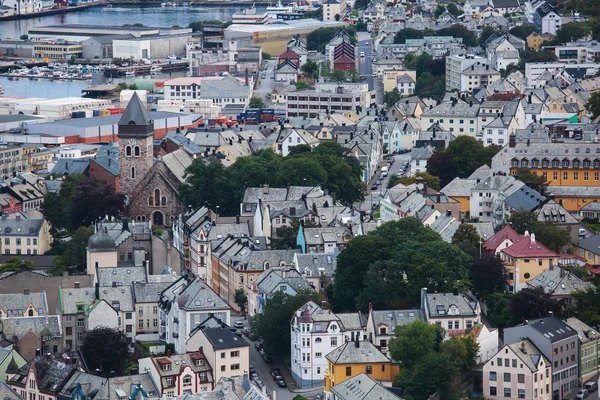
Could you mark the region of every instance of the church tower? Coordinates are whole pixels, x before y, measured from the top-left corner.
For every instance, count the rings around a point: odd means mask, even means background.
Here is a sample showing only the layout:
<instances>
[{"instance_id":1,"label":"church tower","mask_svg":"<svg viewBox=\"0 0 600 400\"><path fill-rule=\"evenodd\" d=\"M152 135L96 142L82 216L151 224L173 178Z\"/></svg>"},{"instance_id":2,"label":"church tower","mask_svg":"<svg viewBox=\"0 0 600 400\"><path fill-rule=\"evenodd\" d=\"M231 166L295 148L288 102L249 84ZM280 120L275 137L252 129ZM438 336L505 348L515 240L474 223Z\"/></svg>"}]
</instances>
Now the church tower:
<instances>
[{"instance_id":1,"label":"church tower","mask_svg":"<svg viewBox=\"0 0 600 400\"><path fill-rule=\"evenodd\" d=\"M142 103L136 92L128 104L118 123L118 137L120 174L119 179L120 191L126 195L129 195L140 181L147 175L153 164L153 143L154 125L149 113Z\"/></svg>"}]
</instances>

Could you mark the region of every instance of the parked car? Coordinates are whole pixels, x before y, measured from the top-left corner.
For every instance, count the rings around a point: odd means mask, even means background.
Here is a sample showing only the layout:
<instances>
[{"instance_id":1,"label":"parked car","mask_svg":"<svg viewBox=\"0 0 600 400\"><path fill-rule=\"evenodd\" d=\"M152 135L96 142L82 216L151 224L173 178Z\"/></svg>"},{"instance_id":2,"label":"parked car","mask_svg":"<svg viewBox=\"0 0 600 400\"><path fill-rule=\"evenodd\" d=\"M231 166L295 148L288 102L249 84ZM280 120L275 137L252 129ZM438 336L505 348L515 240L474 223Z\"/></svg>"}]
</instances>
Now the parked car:
<instances>
[{"instance_id":1,"label":"parked car","mask_svg":"<svg viewBox=\"0 0 600 400\"><path fill-rule=\"evenodd\" d=\"M589 393L597 392L598 386L597 382L591 381L590 381L586 383L584 387L588 390Z\"/></svg>"},{"instance_id":2,"label":"parked car","mask_svg":"<svg viewBox=\"0 0 600 400\"><path fill-rule=\"evenodd\" d=\"M270 364L273 362L272 358L269 356L265 354L263 354L263 359L265 363Z\"/></svg>"},{"instance_id":3,"label":"parked car","mask_svg":"<svg viewBox=\"0 0 600 400\"><path fill-rule=\"evenodd\" d=\"M390 164L394 164L395 160L395 159L394 157L390 157L388 161Z\"/></svg>"},{"instance_id":4,"label":"parked car","mask_svg":"<svg viewBox=\"0 0 600 400\"><path fill-rule=\"evenodd\" d=\"M259 379L258 375L256 372L249 374L250 380L254 380L255 381Z\"/></svg>"},{"instance_id":5,"label":"parked car","mask_svg":"<svg viewBox=\"0 0 600 400\"><path fill-rule=\"evenodd\" d=\"M383 171L382 173L381 171L381 175L384 177L388 176L388 172L387 171Z\"/></svg>"},{"instance_id":6,"label":"parked car","mask_svg":"<svg viewBox=\"0 0 600 400\"><path fill-rule=\"evenodd\" d=\"M278 377L278 379L276 379L276 384L277 384L279 388L286 388L287 386L285 382L282 377Z\"/></svg>"},{"instance_id":7,"label":"parked car","mask_svg":"<svg viewBox=\"0 0 600 400\"><path fill-rule=\"evenodd\" d=\"M234 324L234 326L235 328L240 329L244 328L243 322L241 321L236 321Z\"/></svg>"},{"instance_id":8,"label":"parked car","mask_svg":"<svg viewBox=\"0 0 600 400\"><path fill-rule=\"evenodd\" d=\"M259 379L257 379L254 381L257 386L261 389L264 387L264 383Z\"/></svg>"},{"instance_id":9,"label":"parked car","mask_svg":"<svg viewBox=\"0 0 600 400\"><path fill-rule=\"evenodd\" d=\"M256 342L255 345L256 350L260 351L262 348L262 343L260 342Z\"/></svg>"},{"instance_id":10,"label":"parked car","mask_svg":"<svg viewBox=\"0 0 600 400\"><path fill-rule=\"evenodd\" d=\"M253 365L249 365L249 373L252 374L256 373L256 370L254 366Z\"/></svg>"},{"instance_id":11,"label":"parked car","mask_svg":"<svg viewBox=\"0 0 600 400\"><path fill-rule=\"evenodd\" d=\"M378 189L378 185L377 184L373 184L371 188L372 191L373 189L373 191Z\"/></svg>"},{"instance_id":12,"label":"parked car","mask_svg":"<svg viewBox=\"0 0 600 400\"><path fill-rule=\"evenodd\" d=\"M251 332L248 336L247 336L249 340L254 341L257 339L257 336Z\"/></svg>"},{"instance_id":13,"label":"parked car","mask_svg":"<svg viewBox=\"0 0 600 400\"><path fill-rule=\"evenodd\" d=\"M271 368L270 371L272 377L276 378L281 376L281 372L279 368Z\"/></svg>"},{"instance_id":14,"label":"parked car","mask_svg":"<svg viewBox=\"0 0 600 400\"><path fill-rule=\"evenodd\" d=\"M580 389L578 393L576 395L576 399L582 400L588 397L589 393L587 389Z\"/></svg>"}]
</instances>

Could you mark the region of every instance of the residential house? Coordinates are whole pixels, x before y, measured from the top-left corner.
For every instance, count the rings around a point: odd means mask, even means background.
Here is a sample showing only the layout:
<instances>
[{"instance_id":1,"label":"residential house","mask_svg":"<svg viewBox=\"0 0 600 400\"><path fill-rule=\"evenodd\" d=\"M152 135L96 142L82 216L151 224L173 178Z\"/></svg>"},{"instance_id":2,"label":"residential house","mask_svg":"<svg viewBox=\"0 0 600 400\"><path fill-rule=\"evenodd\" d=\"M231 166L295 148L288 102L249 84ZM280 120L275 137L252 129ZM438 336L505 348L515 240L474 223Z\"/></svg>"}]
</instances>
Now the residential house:
<instances>
[{"instance_id":1,"label":"residential house","mask_svg":"<svg viewBox=\"0 0 600 400\"><path fill-rule=\"evenodd\" d=\"M324 388L325 399L334 399L331 388L342 383L347 380L364 373L386 386L390 386L396 375L400 373L400 365L381 353L377 347L368 341L361 341L357 340L347 342L326 355L328 367L324 374L325 383Z\"/></svg>"},{"instance_id":2,"label":"residential house","mask_svg":"<svg viewBox=\"0 0 600 400\"><path fill-rule=\"evenodd\" d=\"M248 304L247 311L249 316L253 316L261 313L264 305L270 296L276 293L281 292L292 296L296 295L299 290L311 288L309 284L296 269L287 267L273 267L259 274L258 277L252 281L247 283L246 290L248 297Z\"/></svg>"},{"instance_id":3,"label":"residential house","mask_svg":"<svg viewBox=\"0 0 600 400\"><path fill-rule=\"evenodd\" d=\"M537 209L537 216L538 222L552 222L562 229L566 231L571 239L569 244L565 246L565 248L561 249L561 253L572 253L571 247L572 247L571 243L579 241L579 221L568 212L564 207L553 200L550 200ZM598 203L589 203L593 205Z\"/></svg>"},{"instance_id":4,"label":"residential house","mask_svg":"<svg viewBox=\"0 0 600 400\"><path fill-rule=\"evenodd\" d=\"M207 318L212 315L220 319L227 324L230 320L230 308L207 284L198 277L188 273L162 292L159 299L160 317L160 337L168 343L173 343L178 354L186 353L191 332ZM190 347L190 351L196 349Z\"/></svg>"},{"instance_id":5,"label":"residential house","mask_svg":"<svg viewBox=\"0 0 600 400\"><path fill-rule=\"evenodd\" d=\"M407 173L408 176L415 176L418 172L427 172L427 162L429 158L433 155L433 149L430 145L422 148L412 148L410 156L410 165L409 169Z\"/></svg>"},{"instance_id":6,"label":"residential house","mask_svg":"<svg viewBox=\"0 0 600 400\"><path fill-rule=\"evenodd\" d=\"M370 304L366 331L369 341L374 344L384 354L388 354L388 346L390 341L394 336L394 332L398 326L406 325L418 320L424 321L425 317L422 310L375 310Z\"/></svg>"},{"instance_id":7,"label":"residential house","mask_svg":"<svg viewBox=\"0 0 600 400\"><path fill-rule=\"evenodd\" d=\"M520 6L521 5L519 0L492 0L491 5L495 8L502 14L507 14L507 13L511 14L517 11L517 10Z\"/></svg>"},{"instance_id":8,"label":"residential house","mask_svg":"<svg viewBox=\"0 0 600 400\"><path fill-rule=\"evenodd\" d=\"M421 306L425 319L428 323L438 325L445 329L448 336L460 336L480 322L481 308L479 302L461 293L456 289L451 293L428 293L426 288L421 289Z\"/></svg>"},{"instance_id":9,"label":"residential house","mask_svg":"<svg viewBox=\"0 0 600 400\"><path fill-rule=\"evenodd\" d=\"M479 109L479 104L473 103L459 103L456 101L449 103L443 103L437 106L424 110L421 116L423 128L428 127L434 124L438 124L445 131L450 131L455 135L466 134L474 138L479 130L479 121L478 117Z\"/></svg>"},{"instance_id":10,"label":"residential house","mask_svg":"<svg viewBox=\"0 0 600 400\"><path fill-rule=\"evenodd\" d=\"M86 312L96 299L96 294L94 288L65 288L59 287L59 303L57 307L57 314L60 315L64 332L64 338L63 347L65 351L76 351L82 343L84 335L87 330Z\"/></svg>"},{"instance_id":11,"label":"residential house","mask_svg":"<svg viewBox=\"0 0 600 400\"><path fill-rule=\"evenodd\" d=\"M318 293L322 293L329 284L333 283L336 266L336 261L337 257L333 254L327 253L312 253L304 254L296 253L294 256L293 265L301 275Z\"/></svg>"},{"instance_id":12,"label":"residential house","mask_svg":"<svg viewBox=\"0 0 600 400\"><path fill-rule=\"evenodd\" d=\"M534 400L551 400L550 388L552 381L552 364L536 346L536 345L525 337L520 340L505 346L483 366L483 384L484 396L493 400L516 396L523 399Z\"/></svg>"},{"instance_id":13,"label":"residential house","mask_svg":"<svg viewBox=\"0 0 600 400\"><path fill-rule=\"evenodd\" d=\"M548 383L550 387L552 399L562 400L570 392L579 387L579 353L577 347L577 331L573 329L556 317L551 316L527 321L514 327L504 328L504 341L506 345L519 344L523 338L528 338L551 364L552 368L549 372ZM544 392L548 394L548 388L544 386Z\"/></svg>"},{"instance_id":14,"label":"residential house","mask_svg":"<svg viewBox=\"0 0 600 400\"><path fill-rule=\"evenodd\" d=\"M320 386L323 382L324 374L328 364L325 355L343 344L344 340L343 330L338 317L330 309L324 309L310 299L294 312L291 321L291 366L292 376L299 388L306 389Z\"/></svg>"},{"instance_id":15,"label":"residential house","mask_svg":"<svg viewBox=\"0 0 600 400\"><path fill-rule=\"evenodd\" d=\"M19 317L7 318L2 320L2 334L8 340L16 344L14 348L28 361L33 359L38 353L49 354L61 354L63 349L62 346L63 334L59 316L52 315L41 317Z\"/></svg>"},{"instance_id":16,"label":"residential house","mask_svg":"<svg viewBox=\"0 0 600 400\"><path fill-rule=\"evenodd\" d=\"M491 237L482 243L482 251L487 252L488 255L491 256L499 255L502 250L511 246L522 239L521 235L518 234L511 226L507 224L507 225L497 232Z\"/></svg>"},{"instance_id":17,"label":"residential house","mask_svg":"<svg viewBox=\"0 0 600 400\"><path fill-rule=\"evenodd\" d=\"M6 383L24 399L42 398L49 400L58 400L59 394L77 369L75 364L70 363L70 359L66 359L44 355L36 357L19 369L15 375L11 376Z\"/></svg>"},{"instance_id":18,"label":"residential house","mask_svg":"<svg viewBox=\"0 0 600 400\"><path fill-rule=\"evenodd\" d=\"M230 378L238 376L243 376L249 368L250 356L249 349L250 345L247 341L237 335L225 325L218 327L208 327L200 326L191 333L187 346L191 349L197 348L202 350L209 364L212 368L213 380L217 381L225 377Z\"/></svg>"},{"instance_id":19,"label":"residential house","mask_svg":"<svg viewBox=\"0 0 600 400\"><path fill-rule=\"evenodd\" d=\"M23 293L17 294L0 294L0 319L15 317L35 317L39 316L42 317L49 314L48 304L47 303L46 292L44 291L37 293L31 293L29 289L25 289Z\"/></svg>"},{"instance_id":20,"label":"residential house","mask_svg":"<svg viewBox=\"0 0 600 400\"><path fill-rule=\"evenodd\" d=\"M158 304L161 297L161 293L170 287L174 283L175 277L162 282L133 282L132 286L133 295L133 299L135 306L136 330L137 334L156 334L160 333L159 322L160 324L160 316Z\"/></svg>"},{"instance_id":21,"label":"residential house","mask_svg":"<svg viewBox=\"0 0 600 400\"><path fill-rule=\"evenodd\" d=\"M211 366L203 351L201 346L197 351L180 354L167 354L166 356L150 357L139 359L139 369L144 372L149 374L159 387L160 396L172 397L176 397L195 394L212 391L214 387L215 383Z\"/></svg>"},{"instance_id":22,"label":"residential house","mask_svg":"<svg viewBox=\"0 0 600 400\"><path fill-rule=\"evenodd\" d=\"M362 373L330 388L330 390L333 395L330 399L339 400L367 400L371 399L386 400L401 400L400 396L395 394L380 383L365 373Z\"/></svg>"},{"instance_id":23,"label":"residential house","mask_svg":"<svg viewBox=\"0 0 600 400\"><path fill-rule=\"evenodd\" d=\"M303 253L324 253L333 254L342 250L346 243L352 239L352 230L346 226L331 226L310 228L306 228L302 225L298 232L297 241L297 245L301 248Z\"/></svg>"},{"instance_id":24,"label":"residential house","mask_svg":"<svg viewBox=\"0 0 600 400\"><path fill-rule=\"evenodd\" d=\"M554 7L548 2L544 1L535 11L534 16L534 24L537 26L538 30L541 34L545 34L556 35L557 31L561 26L563 21L562 17Z\"/></svg>"},{"instance_id":25,"label":"residential house","mask_svg":"<svg viewBox=\"0 0 600 400\"><path fill-rule=\"evenodd\" d=\"M508 271L509 277L509 291L516 293L526 286L528 281L536 277L543 272L550 268L558 265L559 255L549 250L542 244L536 241L534 233L525 232L518 241L500 251L500 257L503 261Z\"/></svg>"},{"instance_id":26,"label":"residential house","mask_svg":"<svg viewBox=\"0 0 600 400\"><path fill-rule=\"evenodd\" d=\"M593 236L582 238L572 244L572 254L581 257L587 261L590 265L595 265L600 264L600 235L593 235Z\"/></svg>"},{"instance_id":27,"label":"residential house","mask_svg":"<svg viewBox=\"0 0 600 400\"><path fill-rule=\"evenodd\" d=\"M578 336L579 364L579 373L580 381L584 384L589 380L597 375L600 367L598 364L598 359L600 339L600 333L580 320L576 317L570 317L564 321L569 327L576 331Z\"/></svg>"},{"instance_id":28,"label":"residential house","mask_svg":"<svg viewBox=\"0 0 600 400\"><path fill-rule=\"evenodd\" d=\"M572 292L579 290L585 290L593 288L595 286L589 282L584 281L572 273L559 266L552 266L527 283L528 288L541 288L555 300L559 302L564 307L568 306L571 302L572 298Z\"/></svg>"},{"instance_id":29,"label":"residential house","mask_svg":"<svg viewBox=\"0 0 600 400\"><path fill-rule=\"evenodd\" d=\"M288 84L296 82L300 71L298 66L294 60L286 59L284 61L279 63L275 72L275 82L282 82Z\"/></svg>"},{"instance_id":30,"label":"residential house","mask_svg":"<svg viewBox=\"0 0 600 400\"><path fill-rule=\"evenodd\" d=\"M462 178L457 177L440 190L441 193L459 202L460 204L460 212L458 216L459 219L470 219L470 202L471 192L474 186L478 183L476 179Z\"/></svg>"},{"instance_id":31,"label":"residential house","mask_svg":"<svg viewBox=\"0 0 600 400\"><path fill-rule=\"evenodd\" d=\"M536 32L532 32L528 37L527 35L527 44L528 48L535 51L540 50L543 44L544 43L552 40L553 39L553 35L549 34L544 34L540 35L540 34Z\"/></svg>"},{"instance_id":32,"label":"residential house","mask_svg":"<svg viewBox=\"0 0 600 400\"><path fill-rule=\"evenodd\" d=\"M319 144L319 140L317 139L307 131L303 129L296 129L289 126L284 126L279 132L275 143L276 145L276 153L285 156L289 155L291 147L299 145L307 145L311 147L315 147Z\"/></svg>"},{"instance_id":33,"label":"residential house","mask_svg":"<svg viewBox=\"0 0 600 400\"><path fill-rule=\"evenodd\" d=\"M470 214L471 218L477 218L482 222L492 222L497 226L503 224L505 217L505 209L504 205L506 198L514 193L524 186L524 183L515 179L514 177L497 174L493 174L481 180L471 189L470 204Z\"/></svg>"},{"instance_id":34,"label":"residential house","mask_svg":"<svg viewBox=\"0 0 600 400\"><path fill-rule=\"evenodd\" d=\"M0 216L0 253L7 255L40 255L45 253L49 250L52 239L48 222L43 218L30 217L22 212L15 214Z\"/></svg>"}]
</instances>

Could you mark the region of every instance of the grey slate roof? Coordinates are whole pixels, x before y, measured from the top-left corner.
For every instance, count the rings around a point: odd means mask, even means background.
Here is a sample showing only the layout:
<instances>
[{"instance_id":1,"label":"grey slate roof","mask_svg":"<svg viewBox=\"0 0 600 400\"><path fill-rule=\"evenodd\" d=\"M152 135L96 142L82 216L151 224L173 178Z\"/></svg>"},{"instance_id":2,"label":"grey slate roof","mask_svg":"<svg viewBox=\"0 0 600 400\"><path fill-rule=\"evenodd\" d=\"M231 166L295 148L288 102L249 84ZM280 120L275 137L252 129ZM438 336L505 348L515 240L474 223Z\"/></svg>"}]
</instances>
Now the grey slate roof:
<instances>
[{"instance_id":1,"label":"grey slate roof","mask_svg":"<svg viewBox=\"0 0 600 400\"><path fill-rule=\"evenodd\" d=\"M439 191L447 196L454 197L469 197L471 193L471 189L478 183L475 179L465 179L456 177L458 178L455 178L443 188Z\"/></svg>"},{"instance_id":2,"label":"grey slate roof","mask_svg":"<svg viewBox=\"0 0 600 400\"><path fill-rule=\"evenodd\" d=\"M273 267L263 272L255 281L259 290L267 295L278 291L281 285L287 284L296 291L309 288L311 287L306 280L302 278L301 274L296 269L290 268Z\"/></svg>"},{"instance_id":3,"label":"grey slate roof","mask_svg":"<svg viewBox=\"0 0 600 400\"><path fill-rule=\"evenodd\" d=\"M89 159L87 158L69 159L65 158L61 158L57 160L55 165L50 172L53 174L61 175L70 174L83 174L88 169L89 165Z\"/></svg>"},{"instance_id":4,"label":"grey slate roof","mask_svg":"<svg viewBox=\"0 0 600 400\"><path fill-rule=\"evenodd\" d=\"M204 334L209 342L210 342L214 349L224 349L244 347L248 347L249 343L245 340L238 336L228 328L204 328L198 332Z\"/></svg>"},{"instance_id":5,"label":"grey slate roof","mask_svg":"<svg viewBox=\"0 0 600 400\"><path fill-rule=\"evenodd\" d=\"M99 148L97 153L90 159L88 159L92 161L113 175L118 176L120 171L119 162L119 157L118 146L114 145L104 145Z\"/></svg>"},{"instance_id":6,"label":"grey slate roof","mask_svg":"<svg viewBox=\"0 0 600 400\"><path fill-rule=\"evenodd\" d=\"M317 253L308 253L306 254L296 254L295 258L296 262L296 268L302 275L315 277L323 274L327 277L331 277L334 275L336 267L336 258L335 254Z\"/></svg>"},{"instance_id":7,"label":"grey slate roof","mask_svg":"<svg viewBox=\"0 0 600 400\"><path fill-rule=\"evenodd\" d=\"M421 148L413 148L411 151L410 157L411 161L414 160L427 160L433 155L433 151L428 145L427 147Z\"/></svg>"},{"instance_id":8,"label":"grey slate roof","mask_svg":"<svg viewBox=\"0 0 600 400\"><path fill-rule=\"evenodd\" d=\"M428 306L430 317L443 317L448 316L448 311L451 306L455 306L458 311L458 316L476 316L476 311L477 301L472 300L463 294L454 295L453 293L426 293L425 298Z\"/></svg>"},{"instance_id":9,"label":"grey slate roof","mask_svg":"<svg viewBox=\"0 0 600 400\"><path fill-rule=\"evenodd\" d=\"M390 362L390 359L383 355L370 341L355 341L353 342L347 342L341 346L327 354L325 357L334 364L353 364L376 363L381 363Z\"/></svg>"},{"instance_id":10,"label":"grey slate roof","mask_svg":"<svg viewBox=\"0 0 600 400\"><path fill-rule=\"evenodd\" d=\"M367 323L365 316L360 312L346 313L338 313L336 314L342 327L344 331L355 331L364 329L366 327Z\"/></svg>"},{"instance_id":11,"label":"grey slate roof","mask_svg":"<svg viewBox=\"0 0 600 400\"><path fill-rule=\"evenodd\" d=\"M401 400L401 398L397 396L385 387L364 373L358 375L332 387L331 390L337 399L342 400L369 400L373 399L382 400Z\"/></svg>"},{"instance_id":12,"label":"grey slate roof","mask_svg":"<svg viewBox=\"0 0 600 400\"><path fill-rule=\"evenodd\" d=\"M129 312L134 311L134 304L131 286L122 286L118 287L99 287L99 299L104 300L110 305L118 311L125 311ZM118 302L118 308L116 305Z\"/></svg>"},{"instance_id":13,"label":"grey slate roof","mask_svg":"<svg viewBox=\"0 0 600 400\"><path fill-rule=\"evenodd\" d=\"M54 316L32 317L24 317L4 318L2 321L2 332L5 337L10 340L14 338L20 338L29 332L32 332L39 335L43 332L47 332L54 337L62 337L62 332L61 325L59 316L53 315Z\"/></svg>"},{"instance_id":14,"label":"grey slate roof","mask_svg":"<svg viewBox=\"0 0 600 400\"><path fill-rule=\"evenodd\" d=\"M144 106L136 92L134 93L121 117L119 120L118 125L127 125L134 124L140 126L144 126L149 124L153 121L148 111Z\"/></svg>"},{"instance_id":15,"label":"grey slate roof","mask_svg":"<svg viewBox=\"0 0 600 400\"><path fill-rule=\"evenodd\" d=\"M583 281L575 275L567 271L560 267L551 267L533 279L528 281L527 285L531 287L540 287L548 294L555 296L570 296L573 291L580 290L585 290L589 288L594 288L594 285L588 282Z\"/></svg>"},{"instance_id":16,"label":"grey slate roof","mask_svg":"<svg viewBox=\"0 0 600 400\"><path fill-rule=\"evenodd\" d=\"M577 335L577 332L562 321L555 317L546 317L527 321L526 323L528 325L543 335L549 341L554 343ZM519 329L524 323L507 329Z\"/></svg>"},{"instance_id":17,"label":"grey slate roof","mask_svg":"<svg viewBox=\"0 0 600 400\"><path fill-rule=\"evenodd\" d=\"M37 237L44 223L44 219L36 219L24 218L22 214L17 215L12 215L4 219L4 215L0 220L0 231L3 236L26 236Z\"/></svg>"},{"instance_id":18,"label":"grey slate roof","mask_svg":"<svg viewBox=\"0 0 600 400\"><path fill-rule=\"evenodd\" d=\"M532 372L536 372L541 369L539 367L539 362L543 359L546 366L550 365L551 363L535 345L528 339L525 339L518 342L508 345L511 349L516 355Z\"/></svg>"},{"instance_id":19,"label":"grey slate roof","mask_svg":"<svg viewBox=\"0 0 600 400\"><path fill-rule=\"evenodd\" d=\"M8 317L17 316L23 316L30 304L33 306L36 311L40 314L48 315L49 312L47 303L46 292L44 291L38 293L22 294L0 294L0 307L3 311L3 313L8 315Z\"/></svg>"},{"instance_id":20,"label":"grey slate roof","mask_svg":"<svg viewBox=\"0 0 600 400\"><path fill-rule=\"evenodd\" d=\"M164 292L171 301L173 300L172 295L172 290L184 284L185 288L173 298L178 302L178 307L187 311L214 310L220 310L229 308L225 301L220 298L207 284L198 277L189 282L183 278L174 283L168 288Z\"/></svg>"},{"instance_id":21,"label":"grey slate roof","mask_svg":"<svg viewBox=\"0 0 600 400\"><path fill-rule=\"evenodd\" d=\"M432 117L448 117L452 116L456 117L460 117L460 116L472 118L476 117L479 111L480 104L474 104L471 106L465 103L459 103L455 105L451 103L443 103L437 106L436 106L431 109L427 109L422 113L421 118Z\"/></svg>"},{"instance_id":22,"label":"grey slate roof","mask_svg":"<svg viewBox=\"0 0 600 400\"><path fill-rule=\"evenodd\" d=\"M147 282L147 272L145 267L141 266L138 267L134 266L126 266L124 267L105 267L97 269L98 282L100 287L108 287L113 286L113 282L116 282L116 286L126 286L130 287L133 282Z\"/></svg>"},{"instance_id":23,"label":"grey slate roof","mask_svg":"<svg viewBox=\"0 0 600 400\"><path fill-rule=\"evenodd\" d=\"M140 282L133 282L133 294L135 303L157 303L160 299L160 294L166 289L174 283L170 282L156 282L152 283Z\"/></svg>"},{"instance_id":24,"label":"grey slate roof","mask_svg":"<svg viewBox=\"0 0 600 400\"><path fill-rule=\"evenodd\" d=\"M579 340L583 343L587 343L591 341L600 339L600 333L595 329L591 327L575 317L570 317L565 321L568 326L577 331L578 336Z\"/></svg>"},{"instance_id":25,"label":"grey slate roof","mask_svg":"<svg viewBox=\"0 0 600 400\"><path fill-rule=\"evenodd\" d=\"M546 221L550 221L559 224L576 224L578 223L577 219L572 216L563 206L557 203L553 200L550 200L542 206L539 210L537 216L540 222ZM580 209L583 211L586 206L595 204L600 208L600 203L589 203Z\"/></svg>"},{"instance_id":26,"label":"grey slate roof","mask_svg":"<svg viewBox=\"0 0 600 400\"><path fill-rule=\"evenodd\" d=\"M393 332L397 326L406 325L418 320L424 321L425 319L422 310L416 309L411 309L407 310L375 310L371 311L371 319L374 330L377 335L379 331L378 326L385 325L389 328L387 332Z\"/></svg>"},{"instance_id":27,"label":"grey slate roof","mask_svg":"<svg viewBox=\"0 0 600 400\"><path fill-rule=\"evenodd\" d=\"M136 375L131 375L109 378L109 383L107 386L111 389L109 395L111 399L119 398L117 390L124 392L128 398L129 398L135 389L137 384L141 384L144 389L150 397L160 397L158 394L158 389L149 372Z\"/></svg>"},{"instance_id":28,"label":"grey slate roof","mask_svg":"<svg viewBox=\"0 0 600 400\"><path fill-rule=\"evenodd\" d=\"M94 288L65 288L59 287L59 295L61 311L63 315L68 314L76 314L78 311L78 303L83 305L83 312L95 301L95 292Z\"/></svg>"},{"instance_id":29,"label":"grey slate roof","mask_svg":"<svg viewBox=\"0 0 600 400\"><path fill-rule=\"evenodd\" d=\"M4 382L0 382L0 398L1 398L5 400L24 400L16 391L11 388Z\"/></svg>"},{"instance_id":30,"label":"grey slate roof","mask_svg":"<svg viewBox=\"0 0 600 400\"><path fill-rule=\"evenodd\" d=\"M546 199L546 197L541 195L536 191L525 185L518 190L513 193L505 199L505 202L510 205L513 209L518 210L523 209L529 211L533 210L540 206Z\"/></svg>"},{"instance_id":31,"label":"grey slate roof","mask_svg":"<svg viewBox=\"0 0 600 400\"><path fill-rule=\"evenodd\" d=\"M76 369L76 364L67 364L61 359L56 359L54 358L48 359L44 356L38 356L29 363L20 368L18 372L10 381L13 382L20 382L23 376L27 376L29 372L30 368L35 371L36 377L36 383L38 388L42 388L49 392L58 392L59 387L65 383L65 382Z\"/></svg>"},{"instance_id":32,"label":"grey slate roof","mask_svg":"<svg viewBox=\"0 0 600 400\"><path fill-rule=\"evenodd\" d=\"M76 371L65 384L59 394L68 398L72 398L73 393L77 387L77 385L80 385L83 392L87 399L91 400L108 398L106 391L107 387L108 379L102 377L79 371Z\"/></svg>"}]
</instances>

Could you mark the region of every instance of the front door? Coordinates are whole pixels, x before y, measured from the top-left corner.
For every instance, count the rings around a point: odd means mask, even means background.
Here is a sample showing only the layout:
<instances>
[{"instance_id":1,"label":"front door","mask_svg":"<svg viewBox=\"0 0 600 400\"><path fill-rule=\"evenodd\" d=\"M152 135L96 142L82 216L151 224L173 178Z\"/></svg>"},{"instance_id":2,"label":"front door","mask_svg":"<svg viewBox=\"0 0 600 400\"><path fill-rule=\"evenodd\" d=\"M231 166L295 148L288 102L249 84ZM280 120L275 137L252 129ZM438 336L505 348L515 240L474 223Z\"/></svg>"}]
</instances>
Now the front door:
<instances>
[{"instance_id":1,"label":"front door","mask_svg":"<svg viewBox=\"0 0 600 400\"><path fill-rule=\"evenodd\" d=\"M156 225L163 225L164 223L164 217L162 212L160 211L155 211L153 215L153 224Z\"/></svg>"}]
</instances>

